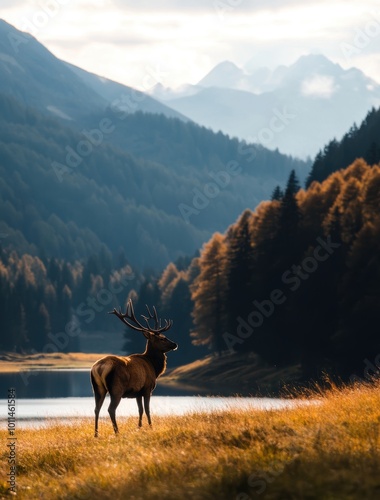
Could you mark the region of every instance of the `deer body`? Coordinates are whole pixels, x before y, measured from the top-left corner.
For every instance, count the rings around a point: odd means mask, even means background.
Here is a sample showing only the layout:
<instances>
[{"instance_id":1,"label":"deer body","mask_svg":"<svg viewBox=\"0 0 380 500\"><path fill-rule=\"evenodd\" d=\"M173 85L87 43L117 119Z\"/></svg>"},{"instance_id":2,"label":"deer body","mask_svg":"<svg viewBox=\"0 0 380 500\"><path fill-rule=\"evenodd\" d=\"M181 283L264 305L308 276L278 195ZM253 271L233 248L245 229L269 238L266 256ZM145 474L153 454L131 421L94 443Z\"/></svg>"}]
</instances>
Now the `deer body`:
<instances>
[{"instance_id":1,"label":"deer body","mask_svg":"<svg viewBox=\"0 0 380 500\"><path fill-rule=\"evenodd\" d=\"M116 421L116 410L122 398L136 398L139 412L139 428L142 424L142 418L144 409L150 426L151 425L150 410L150 397L156 385L156 380L166 369L166 352L177 349L177 345L162 334L161 332L170 328L172 322L167 322L164 328L157 328L158 324L157 314L154 308L154 316L149 313L150 318L156 318L156 329L149 327L148 318L144 318L148 326L141 325L135 318L131 301L129 301L126 315L120 314L116 310L112 311L126 324L132 328L142 332L147 340L145 352L124 357L120 356L106 356L98 360L91 369L91 381L95 398L95 437L98 437L98 423L99 413L107 393L110 393L110 404L108 410L115 433L119 433ZM139 326L129 324L125 318L131 320Z\"/></svg>"}]
</instances>

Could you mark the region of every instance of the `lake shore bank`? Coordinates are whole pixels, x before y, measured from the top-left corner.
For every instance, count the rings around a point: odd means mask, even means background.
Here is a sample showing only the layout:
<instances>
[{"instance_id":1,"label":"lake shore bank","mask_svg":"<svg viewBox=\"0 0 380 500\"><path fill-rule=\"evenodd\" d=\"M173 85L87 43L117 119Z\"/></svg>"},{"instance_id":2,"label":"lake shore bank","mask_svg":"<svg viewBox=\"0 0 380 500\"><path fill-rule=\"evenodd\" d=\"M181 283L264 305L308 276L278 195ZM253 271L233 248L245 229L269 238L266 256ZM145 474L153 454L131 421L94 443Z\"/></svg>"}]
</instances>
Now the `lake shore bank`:
<instances>
[{"instance_id":1,"label":"lake shore bank","mask_svg":"<svg viewBox=\"0 0 380 500\"><path fill-rule=\"evenodd\" d=\"M0 352L0 373L7 373L31 370L68 369L77 369L90 368L95 361L106 354L92 353L62 353L58 352L54 353L44 353L22 354L10 352Z\"/></svg>"},{"instance_id":2,"label":"lake shore bank","mask_svg":"<svg viewBox=\"0 0 380 500\"><path fill-rule=\"evenodd\" d=\"M267 397L289 396L290 392L288 388L299 384L300 378L300 366L281 367L264 365L259 362L257 356L248 353L248 355L210 356L176 368L169 368L163 376L159 378L157 382L159 386L172 390L195 393L202 395L225 396L239 395L244 396ZM94 361L108 354L96 353L43 353L23 354L4 352L0 354L0 373L15 373L27 371L60 370L75 370L90 369Z\"/></svg>"}]
</instances>

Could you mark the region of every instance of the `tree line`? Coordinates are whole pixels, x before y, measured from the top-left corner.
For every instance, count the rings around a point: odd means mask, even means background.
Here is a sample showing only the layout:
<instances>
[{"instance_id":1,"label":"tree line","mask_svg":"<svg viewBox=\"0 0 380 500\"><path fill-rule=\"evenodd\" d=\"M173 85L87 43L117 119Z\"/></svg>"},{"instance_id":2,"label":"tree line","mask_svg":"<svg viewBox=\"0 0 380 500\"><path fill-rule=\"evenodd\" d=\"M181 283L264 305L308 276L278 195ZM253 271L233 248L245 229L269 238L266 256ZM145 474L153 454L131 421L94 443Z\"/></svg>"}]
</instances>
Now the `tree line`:
<instances>
[{"instance_id":1,"label":"tree line","mask_svg":"<svg viewBox=\"0 0 380 500\"><path fill-rule=\"evenodd\" d=\"M255 211L246 210L224 234L217 233L204 245L200 254L184 267L170 264L158 280L144 283L141 293L142 302L150 297L173 313L181 307L182 315L178 329L189 330L193 345L205 346L216 355L250 351L259 354L263 362L277 365L300 364L304 377L317 377L326 372L346 378L363 366L363 360L376 356L380 349L380 339L377 331L380 318L380 218L378 211L380 200L380 166L370 166L363 160L356 160L352 165L331 175L321 183L315 181L305 190L300 188L294 171L289 177L285 190L275 189L271 200L261 203Z\"/></svg>"},{"instance_id":2,"label":"tree line","mask_svg":"<svg viewBox=\"0 0 380 500\"><path fill-rule=\"evenodd\" d=\"M3 325L0 348L4 350L43 351L46 346L55 342L58 350L78 350L77 335L62 335L70 324L87 331L103 329L108 331L115 328L106 313L114 307L124 307L128 298L133 298L137 315L144 313L145 304L156 306L160 317L174 320L173 337L179 345L177 364L190 362L210 352L217 356L243 352L253 352L259 355L264 363L280 366L299 363L305 378L317 377L326 372L346 378L363 367L364 360L374 358L380 351L380 343L377 328L380 318L380 218L378 211L380 199L380 165L370 166L363 160L356 160L350 167L333 173L322 183L315 181L306 189L301 189L295 173L291 172L285 189L275 188L271 200L260 203L255 211L246 210L224 234L216 233L193 258L179 258L167 266L161 274L135 275L124 253L115 261L106 249L82 262L35 256L2 249L0 255L0 303ZM124 349L127 353L141 350L141 338L126 330Z\"/></svg>"},{"instance_id":3,"label":"tree line","mask_svg":"<svg viewBox=\"0 0 380 500\"><path fill-rule=\"evenodd\" d=\"M133 267L161 269L180 255L191 254L217 230L222 230L235 220L245 206L254 206L260 201L268 197L275 184L284 182L292 167L305 173L308 165L304 162L261 147L255 148L221 134L217 134L195 125L166 117L137 113L119 120L110 112L89 117L84 127L78 130L66 121L45 117L14 99L0 94L0 232L7 235L7 244L21 254L40 255L42 248L46 255L71 261L85 259L94 254L98 254L104 245L115 256L123 246ZM211 183L216 184L212 177L225 170L229 162L237 162L242 173L231 177L231 181L220 188L216 199L205 198L203 192ZM203 197L202 209L193 206L196 195ZM94 128L103 122L103 140ZM188 212L180 210L185 205Z\"/></svg>"},{"instance_id":4,"label":"tree line","mask_svg":"<svg viewBox=\"0 0 380 500\"><path fill-rule=\"evenodd\" d=\"M334 139L327 144L317 155L315 159L310 172L306 181L306 186L309 186L314 180L321 181L325 180L330 174L349 165L357 158L363 158L367 163L371 165L379 163L380 159L380 144L379 140L380 118L380 109L372 108L358 128L355 123L340 141Z\"/></svg>"},{"instance_id":5,"label":"tree line","mask_svg":"<svg viewBox=\"0 0 380 500\"><path fill-rule=\"evenodd\" d=\"M113 263L110 255L106 250L83 261L68 262L60 259L34 256L29 254L18 255L17 251L0 248L0 313L2 320L0 343L0 350L23 352L60 352L79 351L79 335L82 330L110 330L112 326L106 313L123 303L130 290L138 286L140 278L133 272L124 255L120 254L118 266Z\"/></svg>"}]
</instances>

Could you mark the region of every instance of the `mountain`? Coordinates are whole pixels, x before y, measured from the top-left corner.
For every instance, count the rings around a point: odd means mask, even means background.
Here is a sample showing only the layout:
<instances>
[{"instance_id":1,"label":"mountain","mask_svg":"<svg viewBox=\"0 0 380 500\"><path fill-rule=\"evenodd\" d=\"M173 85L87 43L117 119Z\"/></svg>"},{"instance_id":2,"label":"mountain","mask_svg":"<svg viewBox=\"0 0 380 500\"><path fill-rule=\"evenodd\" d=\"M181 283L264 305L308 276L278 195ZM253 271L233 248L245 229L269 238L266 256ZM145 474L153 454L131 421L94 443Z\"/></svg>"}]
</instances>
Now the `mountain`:
<instances>
[{"instance_id":1,"label":"mountain","mask_svg":"<svg viewBox=\"0 0 380 500\"><path fill-rule=\"evenodd\" d=\"M140 111L150 113L163 114L168 117L179 118L187 122L188 119L174 110L149 96L148 92L141 92L135 89L89 72L82 69L71 64L67 63L68 68L76 74L84 84L94 91L106 101L108 106L114 106L132 112Z\"/></svg>"},{"instance_id":2,"label":"mountain","mask_svg":"<svg viewBox=\"0 0 380 500\"><path fill-rule=\"evenodd\" d=\"M172 108L193 120L216 131L220 130L230 135L253 143L257 142L271 149L279 148L281 152L301 157L314 156L332 138L340 138L353 123L362 121L370 108L380 104L380 85L355 68L346 70L321 55L308 55L300 58L289 67L280 66L273 71L263 68L259 68L250 74L229 62L219 64L194 87L199 90L189 95L166 92L165 102Z\"/></svg>"},{"instance_id":3,"label":"mountain","mask_svg":"<svg viewBox=\"0 0 380 500\"><path fill-rule=\"evenodd\" d=\"M207 88L213 87L222 88L231 88L229 89L248 91L254 93L261 93L269 90L273 90L273 85L276 80L276 75L284 67L280 67L274 76L268 67L255 68L248 72L243 69L238 67L233 63L229 61L225 61L218 64L204 77L197 84L198 87Z\"/></svg>"},{"instance_id":4,"label":"mountain","mask_svg":"<svg viewBox=\"0 0 380 500\"><path fill-rule=\"evenodd\" d=\"M102 111L113 102L117 101L121 107L132 100L132 105L129 106L129 112L134 112L138 110L146 112L159 113L172 117L185 118L176 112L145 94L136 90L90 73L64 62L57 58L32 36L17 30L13 26L0 19L0 92L11 95L24 104L51 116L55 116L72 122L79 121L78 125L80 128L82 118L95 111Z\"/></svg>"},{"instance_id":5,"label":"mountain","mask_svg":"<svg viewBox=\"0 0 380 500\"><path fill-rule=\"evenodd\" d=\"M122 246L131 264L141 267L161 267L182 255L194 253L215 230L223 230L247 206L254 206L269 195L277 183L284 184L289 171L295 167L304 177L308 169L305 163L261 148L257 149L176 119L140 113L125 116L124 121L116 121L115 115L110 114L108 119L114 129L108 138L96 145L89 142L98 140L96 129L89 127L85 135L64 125L60 119L47 117L23 106L12 98L0 96L0 208L1 212L0 233L7 235L3 243L22 252L39 253L72 260L98 253L103 246L115 255ZM136 154L132 156L127 150L117 146L118 141ZM106 117L101 114L96 119L97 124Z\"/></svg>"},{"instance_id":6,"label":"mountain","mask_svg":"<svg viewBox=\"0 0 380 500\"><path fill-rule=\"evenodd\" d=\"M95 109L104 109L107 104L98 94L90 89L61 61L54 56L31 35L20 32L4 21L0 19L0 92L13 96L22 103L37 109L46 114L54 115L69 121L73 121ZM81 102L81 106L77 107L77 102Z\"/></svg>"},{"instance_id":7,"label":"mountain","mask_svg":"<svg viewBox=\"0 0 380 500\"><path fill-rule=\"evenodd\" d=\"M39 254L71 261L85 258L103 251L115 257L123 248L129 262L136 268L160 268L181 256L194 254L214 231L223 231L247 207L255 207L261 200L269 197L277 184L284 185L291 169L295 169L302 180L307 177L309 163L213 132L181 118L168 117L161 113L147 113L113 103L115 97L126 89L111 81L100 82L98 77L59 61L34 39L2 23L0 78L0 189L0 234L4 236L3 245L22 253ZM10 63L9 32L14 40L21 40ZM148 96L137 94L139 102L149 105L152 112L155 101Z\"/></svg>"},{"instance_id":8,"label":"mountain","mask_svg":"<svg viewBox=\"0 0 380 500\"><path fill-rule=\"evenodd\" d=\"M240 89L244 89L244 85L242 83L245 77L244 71L239 68L233 63L229 61L224 61L215 66L207 75L198 82L198 86L203 88L214 87L220 87L222 82L223 88Z\"/></svg>"}]
</instances>

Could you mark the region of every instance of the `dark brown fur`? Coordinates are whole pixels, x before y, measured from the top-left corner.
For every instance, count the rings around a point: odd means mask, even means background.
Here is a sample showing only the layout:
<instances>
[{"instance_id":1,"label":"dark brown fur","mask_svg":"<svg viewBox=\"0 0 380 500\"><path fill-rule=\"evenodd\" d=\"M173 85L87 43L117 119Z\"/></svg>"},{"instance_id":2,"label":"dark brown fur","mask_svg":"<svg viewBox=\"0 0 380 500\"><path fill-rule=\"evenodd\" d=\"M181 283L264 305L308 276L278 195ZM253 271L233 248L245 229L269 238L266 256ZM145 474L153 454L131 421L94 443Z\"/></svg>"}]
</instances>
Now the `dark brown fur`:
<instances>
[{"instance_id":1,"label":"dark brown fur","mask_svg":"<svg viewBox=\"0 0 380 500\"><path fill-rule=\"evenodd\" d=\"M106 356L100 359L91 368L91 381L95 398L95 437L98 437L98 423L99 413L107 393L110 393L110 403L108 410L115 433L119 433L116 421L116 410L122 398L136 398L139 412L139 428L142 424L143 409L151 426L150 409L150 397L156 385L156 379L166 370L166 352L177 349L177 345L162 334L155 334L147 331L143 333L147 340L145 352L141 354L134 354L126 357L118 356Z\"/></svg>"}]
</instances>

